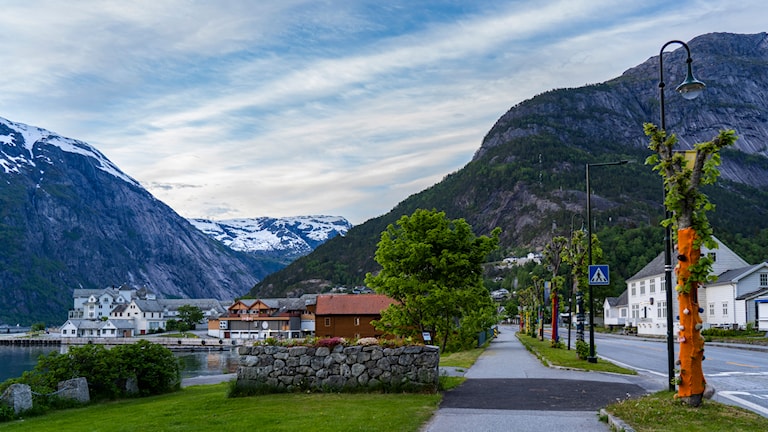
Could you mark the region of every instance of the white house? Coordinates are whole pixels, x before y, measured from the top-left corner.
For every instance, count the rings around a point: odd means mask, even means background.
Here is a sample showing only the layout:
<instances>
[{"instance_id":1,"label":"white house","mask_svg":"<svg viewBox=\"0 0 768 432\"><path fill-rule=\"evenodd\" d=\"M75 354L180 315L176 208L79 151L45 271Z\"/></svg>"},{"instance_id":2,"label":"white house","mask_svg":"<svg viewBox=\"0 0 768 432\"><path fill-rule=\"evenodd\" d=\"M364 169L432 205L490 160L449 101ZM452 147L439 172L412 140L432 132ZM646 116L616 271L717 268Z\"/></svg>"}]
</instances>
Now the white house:
<instances>
[{"instance_id":1,"label":"white house","mask_svg":"<svg viewBox=\"0 0 768 432\"><path fill-rule=\"evenodd\" d=\"M760 264L730 270L718 276L717 281L706 285L706 302L701 301L705 316L704 321L712 326L734 326L743 327L750 323L755 324L760 329L760 318L764 317L762 327L768 329L768 314L760 315L758 298L765 297L768 292L768 263L764 262Z\"/></svg>"},{"instance_id":2,"label":"white house","mask_svg":"<svg viewBox=\"0 0 768 432\"><path fill-rule=\"evenodd\" d=\"M109 319L103 323L100 330L100 337L109 338L132 337L134 333L135 326L133 320L117 319Z\"/></svg>"},{"instance_id":3,"label":"white house","mask_svg":"<svg viewBox=\"0 0 768 432\"><path fill-rule=\"evenodd\" d=\"M117 288L110 287L105 289L75 289L73 293L73 309L69 311L69 318L80 319L98 319L109 316L110 312L116 305L129 303L133 297L135 297L136 291L125 287Z\"/></svg>"},{"instance_id":4,"label":"white house","mask_svg":"<svg viewBox=\"0 0 768 432\"><path fill-rule=\"evenodd\" d=\"M100 337L100 331L104 322L99 320L73 319L68 319L60 328L60 333L62 338L87 337Z\"/></svg>"},{"instance_id":5,"label":"white house","mask_svg":"<svg viewBox=\"0 0 768 432\"><path fill-rule=\"evenodd\" d=\"M612 328L615 327L622 327L626 326L627 322L629 307L627 289L618 297L607 297L604 302L604 326Z\"/></svg>"},{"instance_id":6,"label":"white house","mask_svg":"<svg viewBox=\"0 0 768 432\"><path fill-rule=\"evenodd\" d=\"M664 269L664 256L663 252L646 266L626 281L627 285L629 314L628 325L637 328L638 335L667 335L667 312L666 291ZM714 260L712 268L714 275L722 275L729 270L747 267L750 265L730 249L715 238L718 248L710 249L702 247L701 252L703 256L710 256ZM708 304L708 287L698 289L698 297L700 306L705 309L702 318L706 323L708 310L703 306ZM673 290L676 283L676 276L673 270L672 275L672 309L675 315L672 320L677 322L677 293ZM673 250L673 267L676 263L676 254Z\"/></svg>"}]
</instances>

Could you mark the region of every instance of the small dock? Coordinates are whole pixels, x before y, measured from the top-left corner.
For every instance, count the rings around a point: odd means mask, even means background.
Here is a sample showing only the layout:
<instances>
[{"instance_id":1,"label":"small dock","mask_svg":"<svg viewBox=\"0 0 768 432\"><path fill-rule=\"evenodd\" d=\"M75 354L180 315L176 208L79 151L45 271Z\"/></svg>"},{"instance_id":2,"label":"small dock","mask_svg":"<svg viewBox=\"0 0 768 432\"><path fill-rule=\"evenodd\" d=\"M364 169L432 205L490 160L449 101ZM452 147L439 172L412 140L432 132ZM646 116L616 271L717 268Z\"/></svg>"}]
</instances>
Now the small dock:
<instances>
[{"instance_id":1,"label":"small dock","mask_svg":"<svg viewBox=\"0 0 768 432\"><path fill-rule=\"evenodd\" d=\"M57 338L0 338L0 346L26 347L29 346L57 346L61 345L61 340Z\"/></svg>"}]
</instances>

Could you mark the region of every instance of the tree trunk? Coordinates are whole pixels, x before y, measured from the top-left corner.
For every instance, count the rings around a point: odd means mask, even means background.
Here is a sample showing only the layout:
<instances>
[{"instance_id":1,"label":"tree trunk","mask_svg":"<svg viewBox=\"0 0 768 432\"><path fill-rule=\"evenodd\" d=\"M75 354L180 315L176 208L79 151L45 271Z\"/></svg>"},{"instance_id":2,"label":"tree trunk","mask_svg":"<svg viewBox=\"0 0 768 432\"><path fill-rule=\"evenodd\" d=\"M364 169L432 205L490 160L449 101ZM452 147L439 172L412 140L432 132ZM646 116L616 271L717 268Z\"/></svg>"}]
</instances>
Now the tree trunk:
<instances>
[{"instance_id":1,"label":"tree trunk","mask_svg":"<svg viewBox=\"0 0 768 432\"><path fill-rule=\"evenodd\" d=\"M684 288L690 276L690 267L699 261L701 249L693 247L697 232L692 228L678 229L678 258L677 273L679 316L680 323L679 334L680 353L678 363L679 368L677 397L687 404L696 407L700 405L706 386L706 381L703 374L702 366L704 347L704 340L700 333L701 323L697 293L699 281L691 281L688 293Z\"/></svg>"}]
</instances>

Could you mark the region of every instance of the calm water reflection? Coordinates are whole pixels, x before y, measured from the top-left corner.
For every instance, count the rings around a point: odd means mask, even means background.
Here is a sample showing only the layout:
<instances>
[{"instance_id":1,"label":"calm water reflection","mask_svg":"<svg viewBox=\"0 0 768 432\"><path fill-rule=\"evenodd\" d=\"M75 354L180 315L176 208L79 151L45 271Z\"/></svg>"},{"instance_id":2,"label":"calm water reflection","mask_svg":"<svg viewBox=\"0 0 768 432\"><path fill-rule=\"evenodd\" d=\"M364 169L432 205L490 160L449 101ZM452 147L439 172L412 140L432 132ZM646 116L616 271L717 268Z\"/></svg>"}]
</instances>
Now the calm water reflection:
<instances>
[{"instance_id":1,"label":"calm water reflection","mask_svg":"<svg viewBox=\"0 0 768 432\"><path fill-rule=\"evenodd\" d=\"M235 349L220 351L215 347L209 351L179 352L173 353L181 360L182 370L182 378L209 375L216 375L224 373L236 373L238 356ZM13 378L21 376L24 371L32 370L37 362L38 357L53 352L65 352L66 347L51 346L47 347L8 347L2 346L0 350L0 382Z\"/></svg>"}]
</instances>

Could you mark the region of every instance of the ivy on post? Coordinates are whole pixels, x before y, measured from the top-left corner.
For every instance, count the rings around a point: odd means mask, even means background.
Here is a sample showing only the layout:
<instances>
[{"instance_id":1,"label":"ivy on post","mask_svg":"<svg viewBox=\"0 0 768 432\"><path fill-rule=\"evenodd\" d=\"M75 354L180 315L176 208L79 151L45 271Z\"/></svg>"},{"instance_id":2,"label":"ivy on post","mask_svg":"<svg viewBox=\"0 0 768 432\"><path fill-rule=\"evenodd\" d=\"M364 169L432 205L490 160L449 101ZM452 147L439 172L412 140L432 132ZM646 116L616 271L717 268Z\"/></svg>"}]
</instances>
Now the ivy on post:
<instances>
[{"instance_id":1,"label":"ivy on post","mask_svg":"<svg viewBox=\"0 0 768 432\"><path fill-rule=\"evenodd\" d=\"M712 259L701 255L701 245L712 248L717 246L712 237L712 229L706 216L706 212L714 210L714 206L705 194L699 190L700 186L714 184L719 176L720 150L734 144L737 138L733 130L721 131L712 141L696 144L692 152L688 152L692 157L687 159L685 153L673 151L678 138L673 134L668 137L665 131L652 124L644 124L645 134L650 137L649 147L654 153L645 161L664 178L665 192L665 206L672 216L661 223L665 226L671 226L677 234L678 263L676 267L678 308L680 321L678 339L680 350L677 366L679 371L676 377L677 391L676 397L688 405L696 407L700 405L706 389L706 383L702 367L704 356L704 340L700 333L702 325L697 293L698 287L711 279Z\"/></svg>"}]
</instances>

